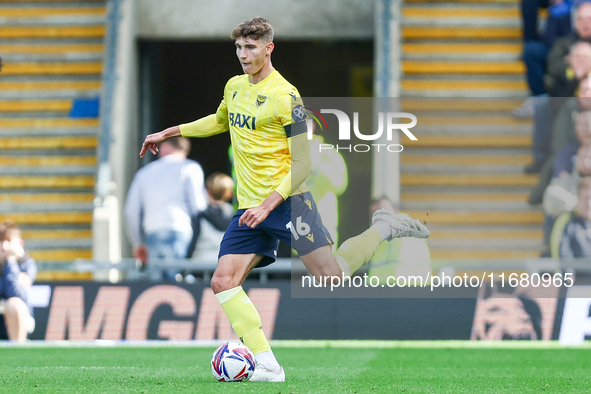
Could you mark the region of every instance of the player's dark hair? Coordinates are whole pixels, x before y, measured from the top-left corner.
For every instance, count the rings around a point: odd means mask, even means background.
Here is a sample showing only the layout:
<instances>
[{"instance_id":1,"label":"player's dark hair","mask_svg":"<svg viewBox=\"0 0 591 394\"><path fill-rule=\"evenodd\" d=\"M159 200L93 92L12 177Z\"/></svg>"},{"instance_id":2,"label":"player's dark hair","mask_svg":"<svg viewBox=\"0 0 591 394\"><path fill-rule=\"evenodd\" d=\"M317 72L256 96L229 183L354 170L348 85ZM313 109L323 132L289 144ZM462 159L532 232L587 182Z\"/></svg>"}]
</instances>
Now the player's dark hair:
<instances>
[{"instance_id":1,"label":"player's dark hair","mask_svg":"<svg viewBox=\"0 0 591 394\"><path fill-rule=\"evenodd\" d=\"M177 150L181 150L182 151L187 155L189 154L191 147L191 143L189 139L184 137L175 137L166 141L166 143L168 143Z\"/></svg>"},{"instance_id":2,"label":"player's dark hair","mask_svg":"<svg viewBox=\"0 0 591 394\"><path fill-rule=\"evenodd\" d=\"M242 23L235 27L231 34L231 39L244 38L250 38L256 40L261 40L267 42L272 42L274 37L274 30L269 21L264 18L260 17L256 17Z\"/></svg>"},{"instance_id":3,"label":"player's dark hair","mask_svg":"<svg viewBox=\"0 0 591 394\"><path fill-rule=\"evenodd\" d=\"M20 236L20 229L17 224L13 220L8 219L1 223L0 224L0 241L9 241L15 236Z\"/></svg>"}]
</instances>

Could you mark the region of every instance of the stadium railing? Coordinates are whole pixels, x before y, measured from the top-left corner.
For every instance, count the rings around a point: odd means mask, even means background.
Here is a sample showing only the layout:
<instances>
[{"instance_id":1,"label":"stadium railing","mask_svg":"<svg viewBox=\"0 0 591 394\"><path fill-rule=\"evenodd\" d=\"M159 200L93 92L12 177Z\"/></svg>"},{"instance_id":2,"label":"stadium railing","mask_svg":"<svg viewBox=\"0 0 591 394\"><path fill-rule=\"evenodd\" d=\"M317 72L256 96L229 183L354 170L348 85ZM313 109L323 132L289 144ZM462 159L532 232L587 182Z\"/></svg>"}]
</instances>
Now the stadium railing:
<instances>
[{"instance_id":1,"label":"stadium railing","mask_svg":"<svg viewBox=\"0 0 591 394\"><path fill-rule=\"evenodd\" d=\"M115 282L123 280L144 280L161 276L162 270L176 270L201 276L204 280L209 280L213 274L217 265L217 261L207 262L203 261L199 262L189 259L151 259L144 267L135 258L125 258L116 263L105 261L86 259L77 259L71 262L44 262L39 265L39 271L57 271L61 270L75 272L93 272L95 281L104 281L107 276L109 281ZM286 275L291 273L300 275L308 273L300 259L294 259L294 264L290 258L279 258L274 264L255 270L253 276L263 283L267 282L269 274L279 274ZM117 271L116 275L106 275L100 273L112 272Z\"/></svg>"},{"instance_id":2,"label":"stadium railing","mask_svg":"<svg viewBox=\"0 0 591 394\"><path fill-rule=\"evenodd\" d=\"M39 271L54 271L61 270L77 272L93 272L95 281L104 281L107 275L96 275L101 272L112 272L116 270L117 274L109 277L110 281L115 282L123 280L143 280L159 276L164 269L171 269L198 275L204 280L210 279L217 265L217 261L197 261L189 259L152 259L146 266L142 266L138 261L132 258L127 258L115 263L97 260L79 259L69 262L45 262L39 265ZM569 272L587 275L591 274L591 265L588 258L565 259L537 258L539 259L486 261L487 263L471 261L439 261L435 271L439 274L453 275L465 272L479 272L488 271L492 273L511 272L543 273L550 272ZM279 258L274 264L254 270L251 276L264 283L269 280L269 276L278 275L297 277L305 276L309 273L299 258ZM360 270L355 275L362 275L367 272L367 265Z\"/></svg>"}]
</instances>

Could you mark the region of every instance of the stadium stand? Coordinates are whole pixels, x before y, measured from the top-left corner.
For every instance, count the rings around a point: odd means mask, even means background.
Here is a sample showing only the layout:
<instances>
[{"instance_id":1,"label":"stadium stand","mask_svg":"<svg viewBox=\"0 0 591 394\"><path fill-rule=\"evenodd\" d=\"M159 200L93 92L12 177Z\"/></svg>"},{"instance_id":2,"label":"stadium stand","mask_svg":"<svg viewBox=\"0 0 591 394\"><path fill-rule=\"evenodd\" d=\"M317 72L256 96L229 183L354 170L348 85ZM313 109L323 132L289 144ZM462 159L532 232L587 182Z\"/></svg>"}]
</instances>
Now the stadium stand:
<instances>
[{"instance_id":1,"label":"stadium stand","mask_svg":"<svg viewBox=\"0 0 591 394\"><path fill-rule=\"evenodd\" d=\"M91 227L95 177L97 136L99 124L96 108L90 114L72 110L74 103L100 97L105 27L105 1L32 1L4 0L0 6L0 50L4 63L0 83L0 221L9 217L21 225L27 248L38 263L67 261L92 257L92 240ZM91 279L91 273L41 271L37 280L68 279Z\"/></svg>"},{"instance_id":2,"label":"stadium stand","mask_svg":"<svg viewBox=\"0 0 591 394\"><path fill-rule=\"evenodd\" d=\"M519 58L522 46L518 1L447 1L407 0L402 10L402 65L401 91L403 110L414 113L422 123L414 129L420 137L401 154L402 211L430 222L432 235L428 242L433 259L470 259L475 261L539 257L542 240L543 213L540 208L527 205L528 189L536 183L536 176L522 173L523 167L530 162L531 121L511 118L511 110L520 104L528 94L523 65Z\"/></svg>"}]
</instances>

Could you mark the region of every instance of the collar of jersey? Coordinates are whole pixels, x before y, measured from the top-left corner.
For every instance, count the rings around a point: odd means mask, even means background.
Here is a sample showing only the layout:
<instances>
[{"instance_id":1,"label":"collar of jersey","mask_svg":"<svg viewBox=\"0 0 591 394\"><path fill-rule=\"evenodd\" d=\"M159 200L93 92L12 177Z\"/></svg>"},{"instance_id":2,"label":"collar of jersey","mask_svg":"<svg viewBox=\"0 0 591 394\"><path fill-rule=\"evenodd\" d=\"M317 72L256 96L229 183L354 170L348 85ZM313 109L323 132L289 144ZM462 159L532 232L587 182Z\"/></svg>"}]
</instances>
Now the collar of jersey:
<instances>
[{"instance_id":1,"label":"collar of jersey","mask_svg":"<svg viewBox=\"0 0 591 394\"><path fill-rule=\"evenodd\" d=\"M246 75L249 86L250 87L257 87L257 88L265 84L270 80L271 80L277 71L273 67L273 69L270 74L261 81L259 83L255 84L250 83L248 74L244 74Z\"/></svg>"}]
</instances>

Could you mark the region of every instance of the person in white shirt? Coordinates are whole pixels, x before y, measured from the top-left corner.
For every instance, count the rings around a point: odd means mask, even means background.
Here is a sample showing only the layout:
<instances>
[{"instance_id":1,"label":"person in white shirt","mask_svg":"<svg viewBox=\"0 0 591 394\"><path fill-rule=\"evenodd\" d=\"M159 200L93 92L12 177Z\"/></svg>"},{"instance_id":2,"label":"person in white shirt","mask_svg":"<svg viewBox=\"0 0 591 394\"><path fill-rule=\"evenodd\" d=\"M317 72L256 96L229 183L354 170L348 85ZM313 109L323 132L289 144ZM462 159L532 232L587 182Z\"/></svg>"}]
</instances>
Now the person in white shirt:
<instances>
[{"instance_id":1,"label":"person in white shirt","mask_svg":"<svg viewBox=\"0 0 591 394\"><path fill-rule=\"evenodd\" d=\"M128 234L133 247L133 255L145 265L149 259L172 259L185 258L193 235L192 219L207 207L207 202L204 187L204 176L201 166L195 161L187 158L190 148L190 140L180 137L171 139L162 144L159 151L159 159L141 168L135 176L129 189L125 206ZM174 269L163 269L162 279L175 279L179 271Z\"/></svg>"}]
</instances>

